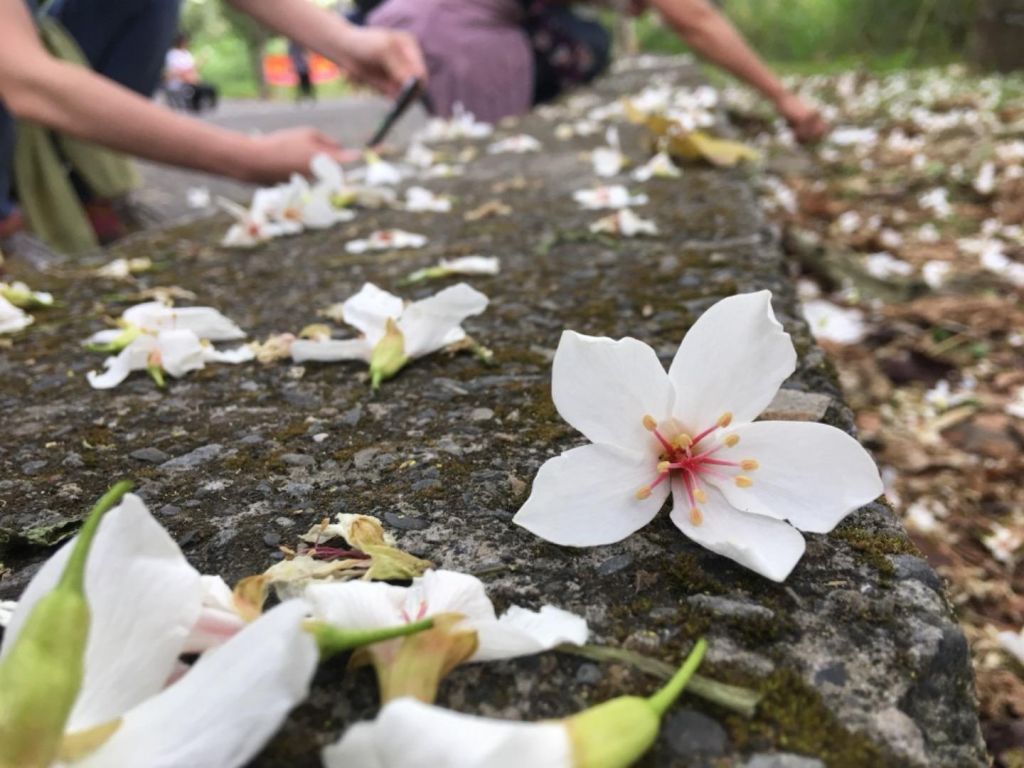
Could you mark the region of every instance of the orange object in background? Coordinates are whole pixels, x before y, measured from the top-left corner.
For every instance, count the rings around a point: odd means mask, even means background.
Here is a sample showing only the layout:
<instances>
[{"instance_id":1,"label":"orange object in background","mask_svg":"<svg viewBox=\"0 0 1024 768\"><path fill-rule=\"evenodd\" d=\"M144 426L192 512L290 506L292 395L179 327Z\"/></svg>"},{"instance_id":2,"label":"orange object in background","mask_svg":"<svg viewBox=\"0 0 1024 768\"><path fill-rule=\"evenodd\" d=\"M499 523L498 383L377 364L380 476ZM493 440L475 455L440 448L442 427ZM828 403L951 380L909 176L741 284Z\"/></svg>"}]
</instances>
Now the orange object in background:
<instances>
[{"instance_id":1,"label":"orange object in background","mask_svg":"<svg viewBox=\"0 0 1024 768\"><path fill-rule=\"evenodd\" d=\"M286 54L268 54L263 56L262 64L265 82L269 85L295 87L298 82L298 77L295 71L290 57ZM332 62L317 54L310 54L309 59L311 80L315 85L330 82L338 79L342 76L339 68Z\"/></svg>"}]
</instances>

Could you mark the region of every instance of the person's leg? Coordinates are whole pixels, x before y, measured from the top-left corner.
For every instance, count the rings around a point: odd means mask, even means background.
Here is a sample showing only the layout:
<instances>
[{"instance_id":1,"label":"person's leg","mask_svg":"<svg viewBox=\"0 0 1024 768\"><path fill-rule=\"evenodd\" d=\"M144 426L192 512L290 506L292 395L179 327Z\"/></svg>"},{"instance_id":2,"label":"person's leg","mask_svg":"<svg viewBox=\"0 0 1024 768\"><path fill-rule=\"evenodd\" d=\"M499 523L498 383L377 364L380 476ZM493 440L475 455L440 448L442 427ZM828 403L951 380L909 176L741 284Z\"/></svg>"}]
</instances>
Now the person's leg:
<instances>
[{"instance_id":1,"label":"person's leg","mask_svg":"<svg viewBox=\"0 0 1024 768\"><path fill-rule=\"evenodd\" d=\"M95 71L143 95L152 95L159 83L166 54L177 32L181 0L56 0L50 8L51 15L58 19L76 41Z\"/></svg>"}]
</instances>

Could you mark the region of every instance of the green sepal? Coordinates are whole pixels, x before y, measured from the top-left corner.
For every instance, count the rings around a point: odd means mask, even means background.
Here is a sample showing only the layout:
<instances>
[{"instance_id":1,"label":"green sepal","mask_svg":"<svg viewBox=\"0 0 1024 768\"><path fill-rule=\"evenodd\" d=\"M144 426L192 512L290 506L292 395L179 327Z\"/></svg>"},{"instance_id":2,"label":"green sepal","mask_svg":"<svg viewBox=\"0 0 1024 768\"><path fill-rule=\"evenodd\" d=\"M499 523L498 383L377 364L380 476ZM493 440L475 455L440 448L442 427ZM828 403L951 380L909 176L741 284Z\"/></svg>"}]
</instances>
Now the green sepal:
<instances>
[{"instance_id":1,"label":"green sepal","mask_svg":"<svg viewBox=\"0 0 1024 768\"><path fill-rule=\"evenodd\" d=\"M568 731L572 747L574 768L625 768L635 763L654 743L658 734L661 718L679 696L702 661L706 648L706 642L700 638L680 668L664 687L647 699L633 696L620 697L588 709L563 721Z\"/></svg>"},{"instance_id":2,"label":"green sepal","mask_svg":"<svg viewBox=\"0 0 1024 768\"><path fill-rule=\"evenodd\" d=\"M101 343L86 343L85 346L89 351L105 353L116 353L121 351L142 334L142 329L131 325L125 327L119 335L109 342Z\"/></svg>"},{"instance_id":3,"label":"green sepal","mask_svg":"<svg viewBox=\"0 0 1024 768\"><path fill-rule=\"evenodd\" d=\"M65 727L80 690L84 675L84 660L90 625L90 612L84 589L86 560L103 515L117 504L132 484L124 481L117 484L100 499L90 513L77 538L57 586L38 601L28 616L12 647L0 663L0 768L46 768L56 760L62 743Z\"/></svg>"},{"instance_id":4,"label":"green sepal","mask_svg":"<svg viewBox=\"0 0 1024 768\"><path fill-rule=\"evenodd\" d=\"M370 365L371 390L376 391L382 382L395 376L408 361L405 351L405 343L403 334L396 324L393 319L389 318L386 323L385 335L379 340L371 352Z\"/></svg>"},{"instance_id":5,"label":"green sepal","mask_svg":"<svg viewBox=\"0 0 1024 768\"><path fill-rule=\"evenodd\" d=\"M306 628L314 637L320 651L321 660L325 660L337 654L367 645L385 640L412 635L432 628L434 624L432 617L415 622L381 629L350 630L342 629L323 622L313 621L307 623Z\"/></svg>"}]
</instances>

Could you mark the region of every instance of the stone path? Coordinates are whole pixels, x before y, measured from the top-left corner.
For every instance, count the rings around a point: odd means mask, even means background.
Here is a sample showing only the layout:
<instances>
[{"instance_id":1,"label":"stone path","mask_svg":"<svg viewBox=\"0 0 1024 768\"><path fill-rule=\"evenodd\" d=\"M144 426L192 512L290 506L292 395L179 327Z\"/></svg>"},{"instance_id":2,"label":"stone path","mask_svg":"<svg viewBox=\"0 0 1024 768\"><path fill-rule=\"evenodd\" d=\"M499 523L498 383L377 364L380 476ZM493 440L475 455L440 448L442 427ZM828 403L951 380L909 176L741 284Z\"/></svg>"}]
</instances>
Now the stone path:
<instances>
[{"instance_id":1,"label":"stone path","mask_svg":"<svg viewBox=\"0 0 1024 768\"><path fill-rule=\"evenodd\" d=\"M123 289L72 274L33 281L53 290L65 305L41 316L33 332L0 357L0 408L4 414L0 484L0 558L13 571L0 582L0 597L15 596L48 551L23 538L47 539L67 529L115 478L129 476L199 569L234 580L271 565L277 548L325 516L344 511L379 515L404 547L445 567L479 573L499 605L553 603L587 616L595 642L624 647L675 663L699 634L711 640L704 673L765 692L756 716L750 721L687 695L671 713L645 765L777 767L984 766L966 645L933 571L915 552L891 510L881 502L866 506L828 536L809 535L807 555L784 586L773 584L689 543L663 515L619 545L577 551L546 544L510 522L542 461L583 440L555 414L550 398L550 360L562 329L646 340L668 361L690 323L715 300L739 291L771 288L776 312L795 339L801 363L776 411L850 428L852 415L839 399L836 382L798 314L787 267L764 227L745 173L688 168L683 180L657 179L646 187L653 201L643 209L668 234L658 239L616 242L587 234L593 214L578 210L570 194L594 180L581 151L599 141L559 142L552 124L535 115L498 135L526 130L545 143L543 154L478 157L464 178L428 184L459 197L453 216L370 211L349 224L242 253L216 248L226 220L200 222L125 245L119 254L152 256L162 268L141 282L188 288L259 338L319 321L314 310L352 295L367 279L393 290L402 276L443 256L483 253L501 256L503 274L473 282L493 300L486 313L465 323L469 333L496 352L493 368L469 356L431 356L408 367L373 399L359 365L211 367L158 391L141 374L113 392L91 391L83 376L101 360L78 346L116 308L98 303ZM468 712L533 719L563 715L623 692L651 690L657 681L629 667L550 653L524 660L459 668L442 688L441 702ZM370 672L347 673L339 661L321 670L314 692L256 766L317 766L317 747L376 709ZM346 255L343 242L385 225L429 234L425 250L365 256ZM512 216L465 223L462 213L499 196L515 210ZM604 80L597 90L604 99L642 86L650 73L636 72ZM641 137L626 131L626 152L639 157ZM405 291L410 299L434 292L437 284Z\"/></svg>"}]
</instances>

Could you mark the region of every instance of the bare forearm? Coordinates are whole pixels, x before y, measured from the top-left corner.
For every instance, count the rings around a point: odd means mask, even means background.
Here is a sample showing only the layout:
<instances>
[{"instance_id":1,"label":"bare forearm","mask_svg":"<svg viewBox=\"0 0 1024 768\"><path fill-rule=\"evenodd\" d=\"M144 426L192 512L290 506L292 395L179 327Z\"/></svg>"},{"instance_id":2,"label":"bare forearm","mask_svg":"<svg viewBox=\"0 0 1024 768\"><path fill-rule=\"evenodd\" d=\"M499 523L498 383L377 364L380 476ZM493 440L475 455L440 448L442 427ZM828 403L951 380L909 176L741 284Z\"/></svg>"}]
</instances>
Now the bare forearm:
<instances>
[{"instance_id":1,"label":"bare forearm","mask_svg":"<svg viewBox=\"0 0 1024 768\"><path fill-rule=\"evenodd\" d=\"M172 165L241 178L248 176L245 160L248 137L177 114L85 69L51 59L22 92L13 98L11 106L20 116L62 132L137 156Z\"/></svg>"},{"instance_id":2,"label":"bare forearm","mask_svg":"<svg viewBox=\"0 0 1024 768\"><path fill-rule=\"evenodd\" d=\"M347 62L354 31L353 25L339 15L319 7L308 0L229 0L233 6L269 28L342 65Z\"/></svg>"},{"instance_id":3,"label":"bare forearm","mask_svg":"<svg viewBox=\"0 0 1024 768\"><path fill-rule=\"evenodd\" d=\"M785 95L785 89L779 81L727 19L704 0L652 0L651 4L656 8L686 43L702 56L731 73L759 91L770 100L777 101Z\"/></svg>"}]
</instances>

